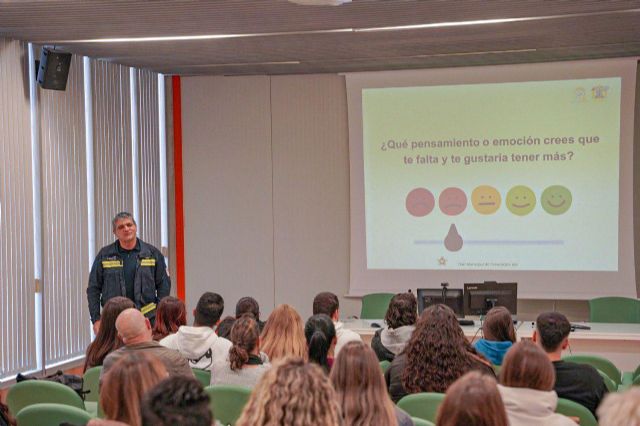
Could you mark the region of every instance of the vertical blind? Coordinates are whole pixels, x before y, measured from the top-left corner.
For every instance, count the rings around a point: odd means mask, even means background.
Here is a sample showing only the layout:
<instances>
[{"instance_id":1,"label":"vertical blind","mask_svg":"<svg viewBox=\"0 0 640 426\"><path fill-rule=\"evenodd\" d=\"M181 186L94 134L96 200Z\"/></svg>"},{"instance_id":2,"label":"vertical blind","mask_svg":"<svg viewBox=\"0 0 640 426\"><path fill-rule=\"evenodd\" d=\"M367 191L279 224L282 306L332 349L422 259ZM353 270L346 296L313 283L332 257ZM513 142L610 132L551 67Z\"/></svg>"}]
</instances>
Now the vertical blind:
<instances>
[{"instance_id":1,"label":"vertical blind","mask_svg":"<svg viewBox=\"0 0 640 426\"><path fill-rule=\"evenodd\" d=\"M71 64L66 91L40 90L39 95L41 154L41 173L43 268L42 276L43 286L43 319L45 334L44 339L46 367L83 355L90 340L86 291L88 255L87 244L86 181L83 75L82 58L74 55Z\"/></svg>"},{"instance_id":2,"label":"vertical blind","mask_svg":"<svg viewBox=\"0 0 640 426\"><path fill-rule=\"evenodd\" d=\"M25 49L22 43L0 39L0 378L14 375L21 371L36 369L35 327L33 245L30 124L28 87L24 83L27 70L24 58Z\"/></svg>"},{"instance_id":3,"label":"vertical blind","mask_svg":"<svg viewBox=\"0 0 640 426\"><path fill-rule=\"evenodd\" d=\"M134 69L138 82L134 89L129 87L129 68L100 61L90 60L91 101L93 125L93 170L87 170L85 135L85 89L82 56L73 56L66 91L37 90L37 111L34 122L40 134L40 208L39 217L42 229L42 316L37 315L35 306L34 233L33 188L32 155L27 46L18 42L0 39L0 381L14 377L18 372L33 371L40 368L37 354L42 354L44 369L82 356L91 339L86 294L90 262L88 242L87 173L94 175L96 250L114 241L110 220L119 211L131 211L133 204L133 174L138 175L140 237L159 247L161 239L160 218L160 168L158 104L158 74ZM135 168L132 164L131 110L136 107L139 159ZM132 89L138 100L134 106L130 102ZM42 347L38 346L36 335L40 328Z\"/></svg>"}]
</instances>

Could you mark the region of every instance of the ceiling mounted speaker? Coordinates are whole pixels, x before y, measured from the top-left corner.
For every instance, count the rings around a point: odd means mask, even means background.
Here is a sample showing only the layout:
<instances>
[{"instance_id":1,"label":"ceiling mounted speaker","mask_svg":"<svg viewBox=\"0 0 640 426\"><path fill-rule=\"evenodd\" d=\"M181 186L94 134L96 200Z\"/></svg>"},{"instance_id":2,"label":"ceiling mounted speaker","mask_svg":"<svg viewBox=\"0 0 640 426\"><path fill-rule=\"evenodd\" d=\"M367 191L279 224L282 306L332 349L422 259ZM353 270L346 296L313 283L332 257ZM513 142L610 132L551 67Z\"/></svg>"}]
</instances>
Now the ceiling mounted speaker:
<instances>
[{"instance_id":1,"label":"ceiling mounted speaker","mask_svg":"<svg viewBox=\"0 0 640 426\"><path fill-rule=\"evenodd\" d=\"M43 47L37 76L38 82L42 88L46 89L59 90L65 91L66 87L72 54L70 53L57 52Z\"/></svg>"},{"instance_id":2,"label":"ceiling mounted speaker","mask_svg":"<svg viewBox=\"0 0 640 426\"><path fill-rule=\"evenodd\" d=\"M351 0L288 0L289 2L301 5L312 6L338 6L347 3L351 3Z\"/></svg>"}]
</instances>

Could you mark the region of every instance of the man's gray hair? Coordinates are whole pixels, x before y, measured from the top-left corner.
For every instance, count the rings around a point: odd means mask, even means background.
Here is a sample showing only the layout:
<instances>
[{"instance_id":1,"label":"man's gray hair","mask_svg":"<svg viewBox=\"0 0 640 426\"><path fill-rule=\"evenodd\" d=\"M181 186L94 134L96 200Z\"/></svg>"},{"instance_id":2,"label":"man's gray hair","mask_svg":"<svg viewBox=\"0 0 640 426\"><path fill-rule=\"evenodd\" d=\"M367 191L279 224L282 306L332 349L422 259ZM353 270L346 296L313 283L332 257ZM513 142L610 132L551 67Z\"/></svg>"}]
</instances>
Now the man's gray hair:
<instances>
[{"instance_id":1,"label":"man's gray hair","mask_svg":"<svg viewBox=\"0 0 640 426\"><path fill-rule=\"evenodd\" d=\"M115 231L116 229L116 224L119 220L126 219L131 219L136 226L137 226L136 222L132 214L128 212L123 211L116 214L112 220L112 230Z\"/></svg>"}]
</instances>

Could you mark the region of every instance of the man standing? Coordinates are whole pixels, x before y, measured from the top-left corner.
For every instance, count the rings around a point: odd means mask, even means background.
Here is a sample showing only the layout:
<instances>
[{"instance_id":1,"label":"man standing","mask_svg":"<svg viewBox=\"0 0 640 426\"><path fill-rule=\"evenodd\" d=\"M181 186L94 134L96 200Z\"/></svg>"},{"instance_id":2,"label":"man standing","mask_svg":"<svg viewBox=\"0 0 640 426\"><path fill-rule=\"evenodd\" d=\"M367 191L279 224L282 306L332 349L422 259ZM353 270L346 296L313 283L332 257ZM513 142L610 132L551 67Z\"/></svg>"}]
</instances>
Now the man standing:
<instances>
[{"instance_id":1,"label":"man standing","mask_svg":"<svg viewBox=\"0 0 640 426\"><path fill-rule=\"evenodd\" d=\"M120 212L112 219L112 226L113 232L117 239L114 243L102 248L95 259L90 273L87 291L89 310L94 332L97 333L100 323L100 308L110 299L117 296L123 296L131 299L139 310L152 321L155 317L157 303L170 293L170 280L167 274L163 255L158 249L137 238L137 226L132 214L125 212Z\"/></svg>"}]
</instances>

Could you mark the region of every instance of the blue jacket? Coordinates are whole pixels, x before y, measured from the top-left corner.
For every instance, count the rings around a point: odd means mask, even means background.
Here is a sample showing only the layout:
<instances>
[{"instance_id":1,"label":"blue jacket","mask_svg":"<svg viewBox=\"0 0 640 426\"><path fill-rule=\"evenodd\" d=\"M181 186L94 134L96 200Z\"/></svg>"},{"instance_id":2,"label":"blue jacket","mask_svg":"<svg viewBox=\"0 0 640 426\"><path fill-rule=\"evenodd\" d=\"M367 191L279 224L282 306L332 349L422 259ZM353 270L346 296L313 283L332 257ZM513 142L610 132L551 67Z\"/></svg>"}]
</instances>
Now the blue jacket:
<instances>
[{"instance_id":1,"label":"blue jacket","mask_svg":"<svg viewBox=\"0 0 640 426\"><path fill-rule=\"evenodd\" d=\"M485 356L492 364L497 365L502 365L503 359L506 353L513 344L511 341L490 341L485 339L481 339L474 343L475 349L481 354Z\"/></svg>"}]
</instances>

